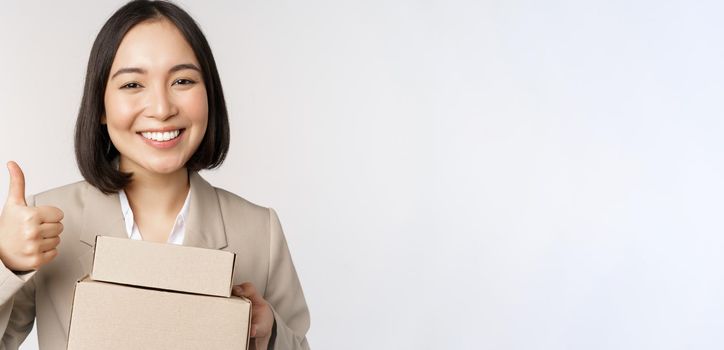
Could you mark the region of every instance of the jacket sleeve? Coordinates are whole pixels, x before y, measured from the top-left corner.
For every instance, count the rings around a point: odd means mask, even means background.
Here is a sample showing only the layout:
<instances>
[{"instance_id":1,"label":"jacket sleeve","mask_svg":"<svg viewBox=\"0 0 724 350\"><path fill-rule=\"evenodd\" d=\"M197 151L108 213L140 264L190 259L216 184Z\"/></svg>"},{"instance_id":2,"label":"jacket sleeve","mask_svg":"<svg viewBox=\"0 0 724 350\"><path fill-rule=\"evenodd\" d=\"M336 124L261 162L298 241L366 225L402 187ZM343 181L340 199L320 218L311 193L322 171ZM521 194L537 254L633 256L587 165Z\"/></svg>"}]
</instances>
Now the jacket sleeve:
<instances>
[{"instance_id":1,"label":"jacket sleeve","mask_svg":"<svg viewBox=\"0 0 724 350\"><path fill-rule=\"evenodd\" d=\"M264 297L271 305L275 320L275 326L269 348L277 350L285 350L289 349L298 350L309 349L306 334L310 326L310 315L298 277L277 215L274 209L270 209L270 259L267 286Z\"/></svg>"},{"instance_id":2,"label":"jacket sleeve","mask_svg":"<svg viewBox=\"0 0 724 350\"><path fill-rule=\"evenodd\" d=\"M0 345L0 350L13 349L18 349L21 344L32 330L35 317L35 285L33 277L37 271L33 271L21 274L17 274L9 269L0 261L0 330L4 331ZM34 206L34 197L25 199L29 206Z\"/></svg>"},{"instance_id":3,"label":"jacket sleeve","mask_svg":"<svg viewBox=\"0 0 724 350\"><path fill-rule=\"evenodd\" d=\"M4 350L9 349L18 349L20 345L25 339L32 329L35 316L35 284L32 278L36 272L35 271L20 275L17 275L8 269L2 264L0 264L0 326L4 332L0 345L0 349Z\"/></svg>"}]
</instances>

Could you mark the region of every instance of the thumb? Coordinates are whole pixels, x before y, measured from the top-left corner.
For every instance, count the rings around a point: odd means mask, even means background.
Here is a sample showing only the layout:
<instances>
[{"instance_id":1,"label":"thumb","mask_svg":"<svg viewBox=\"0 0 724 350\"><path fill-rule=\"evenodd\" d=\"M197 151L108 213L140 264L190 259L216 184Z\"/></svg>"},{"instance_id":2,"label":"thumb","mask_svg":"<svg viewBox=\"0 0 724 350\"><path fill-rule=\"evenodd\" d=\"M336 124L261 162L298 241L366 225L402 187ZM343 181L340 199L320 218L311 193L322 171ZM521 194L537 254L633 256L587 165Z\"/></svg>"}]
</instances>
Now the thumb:
<instances>
[{"instance_id":1,"label":"thumb","mask_svg":"<svg viewBox=\"0 0 724 350\"><path fill-rule=\"evenodd\" d=\"M8 203L13 203L17 205L27 206L25 199L25 179L24 174L22 170L18 164L13 161L9 161L7 165L10 176L10 187L7 200Z\"/></svg>"}]
</instances>

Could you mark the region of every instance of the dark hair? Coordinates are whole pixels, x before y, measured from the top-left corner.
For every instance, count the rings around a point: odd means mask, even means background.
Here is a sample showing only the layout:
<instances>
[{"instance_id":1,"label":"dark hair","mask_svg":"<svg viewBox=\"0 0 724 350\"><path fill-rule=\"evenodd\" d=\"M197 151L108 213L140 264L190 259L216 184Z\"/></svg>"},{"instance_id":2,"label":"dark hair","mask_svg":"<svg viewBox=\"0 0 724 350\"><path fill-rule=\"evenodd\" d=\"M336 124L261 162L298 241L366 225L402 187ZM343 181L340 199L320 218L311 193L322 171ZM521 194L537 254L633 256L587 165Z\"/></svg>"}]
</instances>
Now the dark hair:
<instances>
[{"instance_id":1,"label":"dark hair","mask_svg":"<svg viewBox=\"0 0 724 350\"><path fill-rule=\"evenodd\" d=\"M205 134L198 148L186 163L186 167L191 171L216 168L222 164L228 151L230 139L229 121L221 84L215 62L209 45L201 30L189 14L174 4L164 1L135 0L128 3L116 11L106 22L96 37L89 57L83 95L75 127L75 153L80 172L87 182L107 194L119 191L132 181L132 173L124 173L117 169L112 161L120 154L112 144L106 125L101 124L101 117L105 112L104 97L110 70L118 48L126 33L134 26L144 21L158 19L167 19L178 28L193 50L200 65L207 94L209 118Z\"/></svg>"}]
</instances>

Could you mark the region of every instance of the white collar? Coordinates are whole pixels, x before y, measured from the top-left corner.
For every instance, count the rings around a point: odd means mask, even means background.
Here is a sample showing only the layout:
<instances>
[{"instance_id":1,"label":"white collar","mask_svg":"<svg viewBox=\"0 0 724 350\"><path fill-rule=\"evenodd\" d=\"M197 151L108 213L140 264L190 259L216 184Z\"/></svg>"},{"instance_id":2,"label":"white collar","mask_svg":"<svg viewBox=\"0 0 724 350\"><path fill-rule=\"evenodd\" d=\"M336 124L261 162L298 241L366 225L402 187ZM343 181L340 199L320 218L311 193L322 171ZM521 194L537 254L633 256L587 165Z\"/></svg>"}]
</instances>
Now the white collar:
<instances>
[{"instance_id":1,"label":"white collar","mask_svg":"<svg viewBox=\"0 0 724 350\"><path fill-rule=\"evenodd\" d=\"M185 233L185 225L188 217L191 191L189 190L184 203L180 211L177 215L176 219L168 238L167 242L180 245L183 244ZM122 188L118 193L126 230L129 238L139 240L143 239L139 229L135 223L134 215L129 203L127 196L124 190Z\"/></svg>"}]
</instances>

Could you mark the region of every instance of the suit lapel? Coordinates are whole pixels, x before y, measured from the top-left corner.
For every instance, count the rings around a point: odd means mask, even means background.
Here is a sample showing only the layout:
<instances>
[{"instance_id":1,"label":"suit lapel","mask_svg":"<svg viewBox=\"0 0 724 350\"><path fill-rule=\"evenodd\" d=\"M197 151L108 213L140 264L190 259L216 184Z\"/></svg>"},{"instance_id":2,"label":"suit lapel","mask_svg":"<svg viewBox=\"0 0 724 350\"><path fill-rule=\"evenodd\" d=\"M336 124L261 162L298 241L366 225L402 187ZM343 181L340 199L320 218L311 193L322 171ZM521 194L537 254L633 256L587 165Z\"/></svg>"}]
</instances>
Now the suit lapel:
<instances>
[{"instance_id":1,"label":"suit lapel","mask_svg":"<svg viewBox=\"0 0 724 350\"><path fill-rule=\"evenodd\" d=\"M189 172L191 197L190 198L188 219L185 228L185 236L183 245L188 246L216 249L221 249L227 246L227 239L223 222L219 200L215 189L196 172Z\"/></svg>"},{"instance_id":2,"label":"suit lapel","mask_svg":"<svg viewBox=\"0 0 724 350\"><path fill-rule=\"evenodd\" d=\"M196 172L189 171L189 179L191 196L189 206L189 212L185 228L185 236L183 245L215 249L221 249L227 246L227 241L218 198L215 189ZM89 185L86 190L82 218L83 222L80 237L82 241L91 247L95 246L95 237L98 235L128 238L120 205L119 197L117 193L106 195L94 187Z\"/></svg>"},{"instance_id":3,"label":"suit lapel","mask_svg":"<svg viewBox=\"0 0 724 350\"><path fill-rule=\"evenodd\" d=\"M96 188L88 184L85 189L83 196L83 206L81 220L82 220L80 236L80 240L88 246L86 251L81 251L78 257L80 272L77 276L78 278L88 275L91 271L92 262L96 236L98 235L124 238L128 238L125 228L124 220L120 205L119 197L117 193L106 195L101 192Z\"/></svg>"},{"instance_id":4,"label":"suit lapel","mask_svg":"<svg viewBox=\"0 0 724 350\"><path fill-rule=\"evenodd\" d=\"M125 228L123 215L121 210L119 197L117 193L106 195L93 186L88 185L84 194L81 233L80 240L93 248L95 244L95 238L97 235L108 236L113 236L123 238L128 238Z\"/></svg>"}]
</instances>

